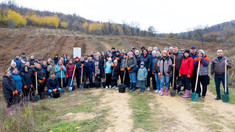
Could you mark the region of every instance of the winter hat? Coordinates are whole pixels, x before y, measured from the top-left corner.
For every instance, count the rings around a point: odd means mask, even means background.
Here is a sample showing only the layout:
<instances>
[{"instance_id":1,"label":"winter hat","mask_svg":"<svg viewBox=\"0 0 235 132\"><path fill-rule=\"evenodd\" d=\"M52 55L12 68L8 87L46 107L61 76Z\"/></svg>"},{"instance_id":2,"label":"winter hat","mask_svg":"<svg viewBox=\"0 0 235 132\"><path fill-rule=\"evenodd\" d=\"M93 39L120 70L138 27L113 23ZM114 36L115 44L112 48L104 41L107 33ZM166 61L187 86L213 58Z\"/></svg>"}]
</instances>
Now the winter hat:
<instances>
[{"instance_id":1,"label":"winter hat","mask_svg":"<svg viewBox=\"0 0 235 132\"><path fill-rule=\"evenodd\" d=\"M139 53L139 50L135 50L135 53Z\"/></svg>"},{"instance_id":2,"label":"winter hat","mask_svg":"<svg viewBox=\"0 0 235 132\"><path fill-rule=\"evenodd\" d=\"M38 61L41 61L43 59L39 58L38 57Z\"/></svg>"},{"instance_id":3,"label":"winter hat","mask_svg":"<svg viewBox=\"0 0 235 132\"><path fill-rule=\"evenodd\" d=\"M22 55L25 55L25 53L22 53Z\"/></svg>"},{"instance_id":4,"label":"winter hat","mask_svg":"<svg viewBox=\"0 0 235 132\"><path fill-rule=\"evenodd\" d=\"M76 55L75 59L79 59L78 55L77 57Z\"/></svg>"},{"instance_id":5,"label":"winter hat","mask_svg":"<svg viewBox=\"0 0 235 132\"><path fill-rule=\"evenodd\" d=\"M197 52L201 52L203 55L204 56L205 56L205 52L201 49Z\"/></svg>"},{"instance_id":6,"label":"winter hat","mask_svg":"<svg viewBox=\"0 0 235 132\"><path fill-rule=\"evenodd\" d=\"M132 47L132 49L136 49L136 47Z\"/></svg>"},{"instance_id":7,"label":"winter hat","mask_svg":"<svg viewBox=\"0 0 235 132\"><path fill-rule=\"evenodd\" d=\"M190 53L190 51L189 50L185 50L184 54L185 53Z\"/></svg>"},{"instance_id":8,"label":"winter hat","mask_svg":"<svg viewBox=\"0 0 235 132\"><path fill-rule=\"evenodd\" d=\"M158 48L156 47L154 47L154 50L158 50Z\"/></svg>"},{"instance_id":9,"label":"winter hat","mask_svg":"<svg viewBox=\"0 0 235 132\"><path fill-rule=\"evenodd\" d=\"M141 50L146 48L143 46L142 45Z\"/></svg>"},{"instance_id":10,"label":"winter hat","mask_svg":"<svg viewBox=\"0 0 235 132\"><path fill-rule=\"evenodd\" d=\"M196 49L196 46L191 46L191 49Z\"/></svg>"},{"instance_id":11,"label":"winter hat","mask_svg":"<svg viewBox=\"0 0 235 132\"><path fill-rule=\"evenodd\" d=\"M120 53L119 49L118 51L117 49L116 53Z\"/></svg>"},{"instance_id":12,"label":"winter hat","mask_svg":"<svg viewBox=\"0 0 235 132\"><path fill-rule=\"evenodd\" d=\"M114 63L117 63L119 61L115 60L114 59Z\"/></svg>"},{"instance_id":13,"label":"winter hat","mask_svg":"<svg viewBox=\"0 0 235 132\"><path fill-rule=\"evenodd\" d=\"M110 49L109 51L108 49L107 53L111 53Z\"/></svg>"},{"instance_id":14,"label":"winter hat","mask_svg":"<svg viewBox=\"0 0 235 132\"><path fill-rule=\"evenodd\" d=\"M111 50L113 50L114 49L115 51L115 47L112 47Z\"/></svg>"}]
</instances>

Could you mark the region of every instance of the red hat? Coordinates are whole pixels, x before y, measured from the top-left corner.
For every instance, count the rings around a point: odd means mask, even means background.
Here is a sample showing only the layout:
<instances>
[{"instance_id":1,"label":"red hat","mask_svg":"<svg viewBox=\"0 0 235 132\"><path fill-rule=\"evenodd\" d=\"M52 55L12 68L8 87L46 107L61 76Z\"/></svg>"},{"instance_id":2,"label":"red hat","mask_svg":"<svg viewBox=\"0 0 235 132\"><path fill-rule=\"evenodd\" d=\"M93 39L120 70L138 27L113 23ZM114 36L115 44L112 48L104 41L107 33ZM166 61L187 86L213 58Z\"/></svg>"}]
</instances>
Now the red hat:
<instances>
[{"instance_id":1,"label":"red hat","mask_svg":"<svg viewBox=\"0 0 235 132\"><path fill-rule=\"evenodd\" d=\"M75 59L79 59L78 55L77 57L76 55Z\"/></svg>"}]
</instances>

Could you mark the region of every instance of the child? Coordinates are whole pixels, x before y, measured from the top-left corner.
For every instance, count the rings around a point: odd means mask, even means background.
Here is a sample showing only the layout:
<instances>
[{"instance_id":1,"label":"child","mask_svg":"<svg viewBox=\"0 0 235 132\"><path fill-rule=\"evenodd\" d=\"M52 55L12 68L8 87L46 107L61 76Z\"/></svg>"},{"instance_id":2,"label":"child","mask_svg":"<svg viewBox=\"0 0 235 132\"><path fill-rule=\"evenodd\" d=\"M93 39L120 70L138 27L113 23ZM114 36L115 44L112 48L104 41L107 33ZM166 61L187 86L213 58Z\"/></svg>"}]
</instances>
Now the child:
<instances>
[{"instance_id":1,"label":"child","mask_svg":"<svg viewBox=\"0 0 235 132\"><path fill-rule=\"evenodd\" d=\"M58 89L59 93L61 90L61 88L59 88L59 82L55 77L55 73L51 73L50 75L50 79L47 81L48 93L48 97L49 99L53 92L55 93Z\"/></svg>"},{"instance_id":2,"label":"child","mask_svg":"<svg viewBox=\"0 0 235 132\"><path fill-rule=\"evenodd\" d=\"M144 67L144 62L141 62L140 67L138 71L138 73L137 78L140 83L140 88L141 88L139 92L144 92L145 90L145 83L148 73L147 69Z\"/></svg>"},{"instance_id":3,"label":"child","mask_svg":"<svg viewBox=\"0 0 235 132\"><path fill-rule=\"evenodd\" d=\"M111 85L110 84L112 80L111 78L112 76L112 72L111 67L112 59L110 58L108 58L108 60L105 65L104 68L105 68L106 78L106 88L109 88L107 87L111 88Z\"/></svg>"}]
</instances>

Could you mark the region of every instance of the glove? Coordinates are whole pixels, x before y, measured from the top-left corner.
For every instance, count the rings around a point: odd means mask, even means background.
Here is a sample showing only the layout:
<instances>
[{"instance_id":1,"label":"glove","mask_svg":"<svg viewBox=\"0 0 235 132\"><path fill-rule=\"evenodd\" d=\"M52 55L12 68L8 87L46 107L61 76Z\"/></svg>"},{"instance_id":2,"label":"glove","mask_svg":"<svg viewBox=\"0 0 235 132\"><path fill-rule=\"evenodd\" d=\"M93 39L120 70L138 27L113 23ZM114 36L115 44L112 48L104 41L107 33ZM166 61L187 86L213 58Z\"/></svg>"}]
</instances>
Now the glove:
<instances>
[{"instance_id":1,"label":"glove","mask_svg":"<svg viewBox=\"0 0 235 132\"><path fill-rule=\"evenodd\" d=\"M38 75L37 71L36 73L35 71L34 75Z\"/></svg>"},{"instance_id":2,"label":"glove","mask_svg":"<svg viewBox=\"0 0 235 132\"><path fill-rule=\"evenodd\" d=\"M57 89L53 89L53 93L56 93Z\"/></svg>"},{"instance_id":3,"label":"glove","mask_svg":"<svg viewBox=\"0 0 235 132\"><path fill-rule=\"evenodd\" d=\"M15 91L13 91L12 94L15 95Z\"/></svg>"},{"instance_id":4,"label":"glove","mask_svg":"<svg viewBox=\"0 0 235 132\"><path fill-rule=\"evenodd\" d=\"M116 65L112 64L111 67L112 65L112 67Z\"/></svg>"},{"instance_id":5,"label":"glove","mask_svg":"<svg viewBox=\"0 0 235 132\"><path fill-rule=\"evenodd\" d=\"M162 74L158 74L158 77L161 78L162 76Z\"/></svg>"},{"instance_id":6,"label":"glove","mask_svg":"<svg viewBox=\"0 0 235 132\"><path fill-rule=\"evenodd\" d=\"M68 75L66 75L66 78L68 78Z\"/></svg>"},{"instance_id":7,"label":"glove","mask_svg":"<svg viewBox=\"0 0 235 132\"><path fill-rule=\"evenodd\" d=\"M200 57L199 56L198 61L201 61L202 57Z\"/></svg>"},{"instance_id":8,"label":"glove","mask_svg":"<svg viewBox=\"0 0 235 132\"><path fill-rule=\"evenodd\" d=\"M62 68L64 67L60 66L60 70L64 69Z\"/></svg>"},{"instance_id":9,"label":"glove","mask_svg":"<svg viewBox=\"0 0 235 132\"><path fill-rule=\"evenodd\" d=\"M97 76L97 74L94 75Z\"/></svg>"},{"instance_id":10,"label":"glove","mask_svg":"<svg viewBox=\"0 0 235 132\"><path fill-rule=\"evenodd\" d=\"M24 85L24 89L27 89L27 87L28 86Z\"/></svg>"},{"instance_id":11,"label":"glove","mask_svg":"<svg viewBox=\"0 0 235 132\"><path fill-rule=\"evenodd\" d=\"M45 77L43 77L43 80L45 80Z\"/></svg>"},{"instance_id":12,"label":"glove","mask_svg":"<svg viewBox=\"0 0 235 132\"><path fill-rule=\"evenodd\" d=\"M33 88L33 85L31 83L31 88Z\"/></svg>"},{"instance_id":13,"label":"glove","mask_svg":"<svg viewBox=\"0 0 235 132\"><path fill-rule=\"evenodd\" d=\"M76 69L76 65L75 64L74 69Z\"/></svg>"},{"instance_id":14,"label":"glove","mask_svg":"<svg viewBox=\"0 0 235 132\"><path fill-rule=\"evenodd\" d=\"M131 69L131 67L128 67L127 70L130 71Z\"/></svg>"},{"instance_id":15,"label":"glove","mask_svg":"<svg viewBox=\"0 0 235 132\"><path fill-rule=\"evenodd\" d=\"M83 65L82 63L80 68L83 68L84 64Z\"/></svg>"},{"instance_id":16,"label":"glove","mask_svg":"<svg viewBox=\"0 0 235 132\"><path fill-rule=\"evenodd\" d=\"M38 81L40 84L44 82L42 80L38 80Z\"/></svg>"},{"instance_id":17,"label":"glove","mask_svg":"<svg viewBox=\"0 0 235 132\"><path fill-rule=\"evenodd\" d=\"M181 74L179 74L179 77L181 77Z\"/></svg>"},{"instance_id":18,"label":"glove","mask_svg":"<svg viewBox=\"0 0 235 132\"><path fill-rule=\"evenodd\" d=\"M190 76L192 75L187 75L188 78L192 77Z\"/></svg>"},{"instance_id":19,"label":"glove","mask_svg":"<svg viewBox=\"0 0 235 132\"><path fill-rule=\"evenodd\" d=\"M18 92L19 91L15 90L15 94L18 94Z\"/></svg>"},{"instance_id":20,"label":"glove","mask_svg":"<svg viewBox=\"0 0 235 132\"><path fill-rule=\"evenodd\" d=\"M119 60L119 58L116 58L116 60Z\"/></svg>"},{"instance_id":21,"label":"glove","mask_svg":"<svg viewBox=\"0 0 235 132\"><path fill-rule=\"evenodd\" d=\"M121 68L120 71L125 71L125 69L123 68Z\"/></svg>"}]
</instances>

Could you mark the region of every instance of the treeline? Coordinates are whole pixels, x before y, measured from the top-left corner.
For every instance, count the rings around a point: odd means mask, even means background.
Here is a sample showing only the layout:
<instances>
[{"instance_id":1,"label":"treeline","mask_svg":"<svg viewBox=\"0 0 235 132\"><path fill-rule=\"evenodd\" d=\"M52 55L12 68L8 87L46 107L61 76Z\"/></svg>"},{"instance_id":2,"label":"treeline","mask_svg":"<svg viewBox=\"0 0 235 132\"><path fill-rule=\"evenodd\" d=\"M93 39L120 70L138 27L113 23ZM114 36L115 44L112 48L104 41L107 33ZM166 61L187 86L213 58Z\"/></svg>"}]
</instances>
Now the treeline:
<instances>
[{"instance_id":1,"label":"treeline","mask_svg":"<svg viewBox=\"0 0 235 132\"><path fill-rule=\"evenodd\" d=\"M150 26L147 30L141 30L137 25L133 26L123 23L124 24L119 24L108 22L96 22L88 20L79 16L75 14L71 15L66 15L62 13L57 13L45 11L40 11L16 6L16 4L10 1L8 3L4 3L0 4L0 26L2 27L17 28L27 26L34 26L39 27L64 29L75 30L90 34L103 35L120 35L141 36L149 36L154 37L156 32L154 28L155 27Z\"/></svg>"}]
</instances>

